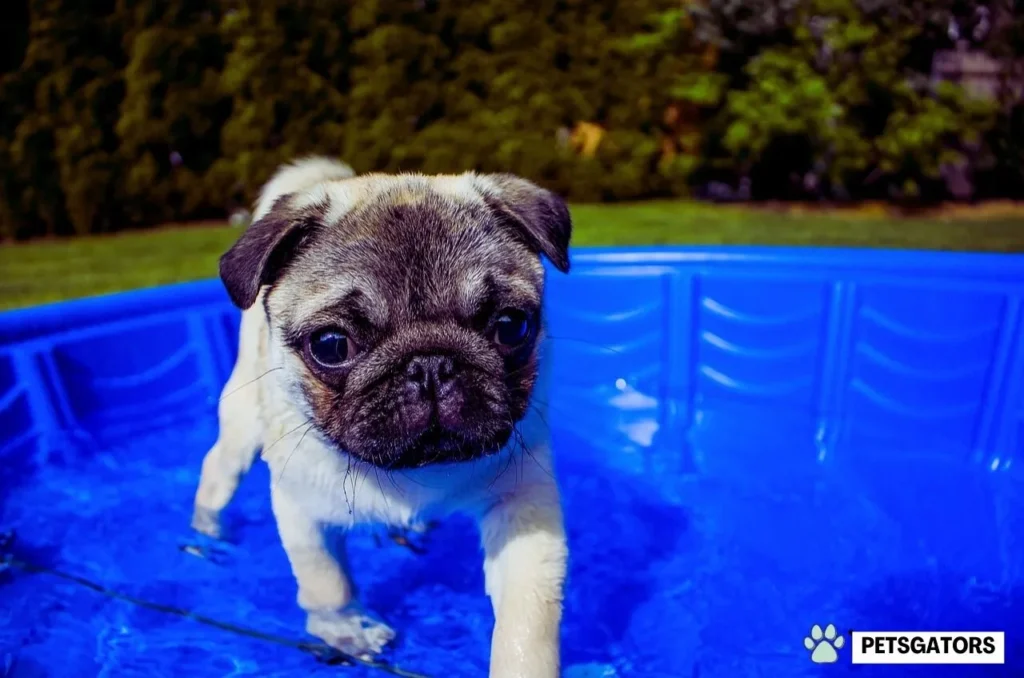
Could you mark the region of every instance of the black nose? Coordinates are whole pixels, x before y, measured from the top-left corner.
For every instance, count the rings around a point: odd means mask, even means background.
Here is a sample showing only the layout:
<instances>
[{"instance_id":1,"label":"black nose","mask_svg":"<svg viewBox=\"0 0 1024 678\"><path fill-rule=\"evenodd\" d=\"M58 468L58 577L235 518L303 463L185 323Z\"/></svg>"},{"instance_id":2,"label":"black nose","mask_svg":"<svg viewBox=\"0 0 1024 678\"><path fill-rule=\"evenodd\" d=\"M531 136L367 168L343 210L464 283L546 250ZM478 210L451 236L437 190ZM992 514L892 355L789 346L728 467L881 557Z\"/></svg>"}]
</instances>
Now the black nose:
<instances>
[{"instance_id":1,"label":"black nose","mask_svg":"<svg viewBox=\"0 0 1024 678\"><path fill-rule=\"evenodd\" d=\"M458 373L457 363L450 356L440 355L422 355L411 358L406 366L405 373L408 383L416 388L421 395L432 394L436 397L442 396L455 379Z\"/></svg>"}]
</instances>

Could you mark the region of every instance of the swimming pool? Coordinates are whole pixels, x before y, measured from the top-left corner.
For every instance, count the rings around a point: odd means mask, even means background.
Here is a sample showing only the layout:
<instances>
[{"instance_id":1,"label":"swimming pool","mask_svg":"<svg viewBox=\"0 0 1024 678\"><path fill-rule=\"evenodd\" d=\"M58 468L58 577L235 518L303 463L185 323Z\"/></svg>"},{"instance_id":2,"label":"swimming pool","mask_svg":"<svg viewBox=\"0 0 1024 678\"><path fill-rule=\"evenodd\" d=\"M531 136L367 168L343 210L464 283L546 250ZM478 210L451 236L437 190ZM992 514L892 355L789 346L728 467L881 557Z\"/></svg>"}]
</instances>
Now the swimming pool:
<instances>
[{"instance_id":1,"label":"swimming pool","mask_svg":"<svg viewBox=\"0 0 1024 678\"><path fill-rule=\"evenodd\" d=\"M1024 669L1024 498L1019 456L1024 446L1024 256L871 251L689 248L577 251L570 276L550 276L548 349L555 374L548 401L571 550L563 639L563 673L570 678L716 678L863 675L1019 676ZM187 527L201 458L215 437L215 403L234 358L238 315L215 280L0 313L0 530L17 533L7 557L105 586L106 593L54 574L9 567L0 573L0 676L379 676L381 669L331 665L274 639L304 641L292 579L269 512L267 470L258 464L230 508L231 544L200 543ZM364 601L401 633L388 663L427 676L485 676L491 623L473 525L454 518L410 540L367 529L350 543L353 575ZM814 624L848 630L1006 631L1006 666L851 666L848 644L835 664L815 665L803 643ZM204 619L274 636L260 639L203 623Z\"/></svg>"}]
</instances>

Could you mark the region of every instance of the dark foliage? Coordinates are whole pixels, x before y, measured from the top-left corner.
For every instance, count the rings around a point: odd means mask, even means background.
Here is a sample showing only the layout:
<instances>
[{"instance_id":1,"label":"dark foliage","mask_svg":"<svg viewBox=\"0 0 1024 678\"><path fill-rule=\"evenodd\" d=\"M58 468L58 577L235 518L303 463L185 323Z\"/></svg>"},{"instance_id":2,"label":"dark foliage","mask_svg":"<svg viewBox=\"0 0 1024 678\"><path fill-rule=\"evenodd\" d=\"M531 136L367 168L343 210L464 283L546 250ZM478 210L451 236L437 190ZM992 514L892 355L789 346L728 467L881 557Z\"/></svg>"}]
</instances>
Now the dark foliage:
<instances>
[{"instance_id":1,"label":"dark foliage","mask_svg":"<svg viewBox=\"0 0 1024 678\"><path fill-rule=\"evenodd\" d=\"M421 0L290 1L27 0L7 8L0 47L0 239L85 233L219 216L248 203L278 163L309 153L335 154L361 171L506 171L521 174L577 200L616 200L686 195L707 185L733 187L733 196L775 199L945 198L945 168L968 165L985 197L1019 195L1023 185L1022 110L1009 93L999 102L972 101L956 86L937 87L928 79L934 52L967 43L1003 58L1017 58L1024 49L1024 23L1016 0L703 0L482 0L468 4Z\"/></svg>"}]
</instances>

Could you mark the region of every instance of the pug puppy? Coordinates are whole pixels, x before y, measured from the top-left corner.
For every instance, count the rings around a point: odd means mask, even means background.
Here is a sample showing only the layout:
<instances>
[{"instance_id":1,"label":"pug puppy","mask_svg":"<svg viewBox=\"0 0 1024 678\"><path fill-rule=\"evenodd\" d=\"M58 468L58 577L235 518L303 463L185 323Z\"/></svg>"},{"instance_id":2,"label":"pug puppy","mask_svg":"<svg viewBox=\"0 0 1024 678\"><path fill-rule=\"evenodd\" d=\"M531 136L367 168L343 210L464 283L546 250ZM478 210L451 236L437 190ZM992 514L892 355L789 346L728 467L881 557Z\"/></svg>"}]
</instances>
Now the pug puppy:
<instances>
[{"instance_id":1,"label":"pug puppy","mask_svg":"<svg viewBox=\"0 0 1024 678\"><path fill-rule=\"evenodd\" d=\"M355 175L346 165L323 158L309 158L282 167L262 190L251 224L220 262L220 275L233 303L243 310L238 358L219 405L219 437L204 459L194 507L193 528L219 538L222 513L259 450L270 469L272 511L298 587L298 604L307 614L307 632L345 652L358 655L376 654L395 636L392 630L358 607L342 554L325 536L324 528L371 522L413 528L457 511L471 515L481 527L486 587L495 616L490 665L491 678L555 678L559 673L559 630L567 552L560 501L551 460L545 405L532 395L543 388L546 362L540 359L545 255L562 273L569 270L570 214L561 198L512 175Z\"/></svg>"}]
</instances>

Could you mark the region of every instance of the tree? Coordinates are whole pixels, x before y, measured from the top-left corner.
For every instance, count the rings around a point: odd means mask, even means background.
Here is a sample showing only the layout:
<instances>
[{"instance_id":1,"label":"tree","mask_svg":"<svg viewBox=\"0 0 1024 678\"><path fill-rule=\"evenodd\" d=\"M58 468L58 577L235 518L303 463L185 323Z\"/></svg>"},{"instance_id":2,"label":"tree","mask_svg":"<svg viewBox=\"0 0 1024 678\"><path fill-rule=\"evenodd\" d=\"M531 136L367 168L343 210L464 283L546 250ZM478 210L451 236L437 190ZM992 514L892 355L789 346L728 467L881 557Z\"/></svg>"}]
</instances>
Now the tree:
<instances>
[{"instance_id":1,"label":"tree","mask_svg":"<svg viewBox=\"0 0 1024 678\"><path fill-rule=\"evenodd\" d=\"M219 199L210 193L205 174L219 155L221 130L230 102L219 90L219 77L224 64L224 48L217 22L216 5L196 0L137 2L118 0L117 14L123 33L123 46L128 59L124 72L125 93L116 127L125 171L123 190L125 217L133 223L158 223L172 220L182 214L204 216Z\"/></svg>"},{"instance_id":2,"label":"tree","mask_svg":"<svg viewBox=\"0 0 1024 678\"><path fill-rule=\"evenodd\" d=\"M682 194L686 192L688 175L694 164L695 150L680 142L687 131L685 122L700 123L696 120L670 119L677 96L672 90L678 73L697 66L700 57L684 50L676 51L677 43L659 32L660 22L678 6L678 1L651 0L627 4L605 0L601 2L576 2L559 19L565 35L563 48L572 58L566 74L571 90L585 106L575 109L573 121L594 121L607 130L593 159L580 158L565 167L565 177L573 188L571 195L601 200L633 199L639 196Z\"/></svg>"},{"instance_id":3,"label":"tree","mask_svg":"<svg viewBox=\"0 0 1024 678\"><path fill-rule=\"evenodd\" d=\"M14 104L21 113L5 114L7 126L15 127L4 154L10 168L5 192L11 214L7 230L14 235L83 233L105 229L118 222L118 178L122 166L117 154L118 142L114 129L123 92L120 68L123 61L112 7L103 3L86 4L64 0L32 0L30 7L31 38L21 70L4 79L3 102L32 102Z\"/></svg>"},{"instance_id":4,"label":"tree","mask_svg":"<svg viewBox=\"0 0 1024 678\"><path fill-rule=\"evenodd\" d=\"M230 114L222 128L218 155L205 178L220 207L255 198L257 190L280 164L310 153L342 155L344 149L346 122L346 94L349 84L349 41L346 28L348 3L332 3L304 0L297 2L270 0L259 4L247 4L224 13L218 28L228 51L219 77L218 92L230 101Z\"/></svg>"},{"instance_id":5,"label":"tree","mask_svg":"<svg viewBox=\"0 0 1024 678\"><path fill-rule=\"evenodd\" d=\"M467 5L436 0L270 1L263 3L100 0L92 5L64 0L27 0L28 15L10 12L0 70L0 237L80 233L225 214L225 209L250 200L279 164L312 152L339 156L360 171L507 171L523 175L577 200L612 200L679 195L710 179L753 183L755 197L938 197L944 166L968 163L985 173L981 183L994 194L1016 195L1024 185L1024 114L1014 89L1005 86L998 118L988 104L968 99L959 88L929 82L933 55L964 40L1000 58L1018 59L1024 46L1021 0L801 0L482 0Z\"/></svg>"},{"instance_id":6,"label":"tree","mask_svg":"<svg viewBox=\"0 0 1024 678\"><path fill-rule=\"evenodd\" d=\"M444 160L444 151L439 148L436 154L428 151L417 140L425 129L445 115L443 85L450 70L451 52L443 37L447 30L448 13L444 3L424 0L370 0L352 5L348 26L351 33L350 53L352 58L351 83L346 109L348 126L354 132L346 136L344 154L357 170L378 169L387 171L412 170L429 166L433 172L449 168ZM436 156L431 163L427 158L427 154Z\"/></svg>"},{"instance_id":7,"label":"tree","mask_svg":"<svg viewBox=\"0 0 1024 678\"><path fill-rule=\"evenodd\" d=\"M28 0L9 0L5 5L5 11L4 21L0 23L0 75L13 72L18 70L25 56L29 40L29 30L30 16Z\"/></svg>"},{"instance_id":8,"label":"tree","mask_svg":"<svg viewBox=\"0 0 1024 678\"><path fill-rule=\"evenodd\" d=\"M658 145L656 123L662 112L652 107L646 79L654 69L643 60L607 49L638 29L647 11L661 10L670 4L663 0L625 7L615 2L501 2L490 0L459 8L442 3L372 2L353 12L354 85L349 102L349 124L369 133L350 137L349 154L356 166L446 172L475 168L480 171L507 171L521 174L577 199L632 197L663 189L667 182L656 171ZM581 123L605 130L595 156L582 157L559 141L559 133Z\"/></svg>"},{"instance_id":9,"label":"tree","mask_svg":"<svg viewBox=\"0 0 1024 678\"><path fill-rule=\"evenodd\" d=\"M685 182L701 169L701 165L713 143L714 135L706 133L708 125L720 108L731 79L729 72L721 67L721 49L727 45L715 30L714 16L715 5L690 0L651 14L646 25L636 30L621 43L620 50L647 63L646 77L636 79L645 90L641 98L655 113L662 112L662 118L653 123L659 141L657 171L668 180L669 192L677 196L685 192Z\"/></svg>"},{"instance_id":10,"label":"tree","mask_svg":"<svg viewBox=\"0 0 1024 678\"><path fill-rule=\"evenodd\" d=\"M39 220L39 216L33 214L33 208L41 205L25 195L26 188L37 174L32 167L26 167L24 163L35 158L52 162L52 153L42 156L26 156L26 141L17 137L26 133L24 129L19 132L22 123L33 109L33 102L39 78L37 73L19 69L0 77L0 121L0 177L0 240L26 237L31 234L35 225L39 231L53 231L53 225L57 220L57 214L52 215L46 224L29 224ZM40 142L53 148L52 131L43 129Z\"/></svg>"},{"instance_id":11,"label":"tree","mask_svg":"<svg viewBox=\"0 0 1024 678\"><path fill-rule=\"evenodd\" d=\"M833 195L880 195L917 199L926 186L937 191L943 166L961 159L967 146L977 143L992 121L992 107L969 99L952 84L934 88L926 76L907 64L913 42L923 31L921 19L889 4L834 0L807 0L795 10L792 44L768 47L746 64L748 86L728 92L722 112L724 149L752 171L755 193L787 196L820 195L823 189Z\"/></svg>"},{"instance_id":12,"label":"tree","mask_svg":"<svg viewBox=\"0 0 1024 678\"><path fill-rule=\"evenodd\" d=\"M583 104L565 77L563 37L555 24L558 2L505 2L490 0L438 16L441 40L434 72L436 79L428 115L419 121L410 139L406 159L421 163L425 171L457 171L473 167L483 172L508 171L525 175L560 191L567 187L558 185L559 167L571 155L556 145L557 131L571 122L574 108Z\"/></svg>"}]
</instances>

